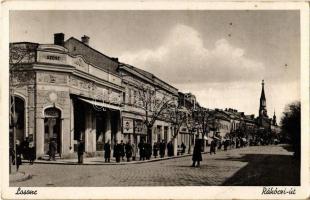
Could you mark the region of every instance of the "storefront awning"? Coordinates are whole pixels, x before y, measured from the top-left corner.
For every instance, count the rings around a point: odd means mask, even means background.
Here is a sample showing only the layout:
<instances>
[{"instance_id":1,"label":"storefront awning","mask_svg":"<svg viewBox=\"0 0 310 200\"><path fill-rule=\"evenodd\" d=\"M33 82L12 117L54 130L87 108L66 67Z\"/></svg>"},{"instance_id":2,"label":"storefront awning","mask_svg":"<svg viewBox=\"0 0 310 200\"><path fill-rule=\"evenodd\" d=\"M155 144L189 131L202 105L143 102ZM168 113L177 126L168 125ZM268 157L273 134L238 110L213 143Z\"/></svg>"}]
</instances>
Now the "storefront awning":
<instances>
[{"instance_id":1,"label":"storefront awning","mask_svg":"<svg viewBox=\"0 0 310 200\"><path fill-rule=\"evenodd\" d=\"M78 99L90 104L91 104L97 107L96 108L96 109L100 108L105 109L103 108L108 108L110 109L122 111L122 108L118 106L113 105L105 103L100 101L90 100L78 97Z\"/></svg>"}]
</instances>

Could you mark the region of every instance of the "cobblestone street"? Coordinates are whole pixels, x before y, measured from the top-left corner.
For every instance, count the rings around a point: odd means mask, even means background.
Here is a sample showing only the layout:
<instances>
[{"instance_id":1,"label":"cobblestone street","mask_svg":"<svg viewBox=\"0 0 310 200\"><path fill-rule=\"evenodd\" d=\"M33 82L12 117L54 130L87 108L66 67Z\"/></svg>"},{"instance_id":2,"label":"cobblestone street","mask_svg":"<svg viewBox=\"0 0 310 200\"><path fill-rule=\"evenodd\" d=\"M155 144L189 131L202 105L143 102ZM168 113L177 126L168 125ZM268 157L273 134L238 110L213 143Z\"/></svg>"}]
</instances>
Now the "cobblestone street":
<instances>
[{"instance_id":1,"label":"cobblestone street","mask_svg":"<svg viewBox=\"0 0 310 200\"><path fill-rule=\"evenodd\" d=\"M219 152L215 155L203 154L203 160L200 168L191 168L191 156L147 163L126 165L72 165L38 164L30 165L27 163L22 165L19 170L33 175L31 179L21 182L10 183L10 186L40 186L44 187L63 186L69 187L70 186L169 186L204 186L227 185L299 185L299 163L293 159L292 152L287 151L285 146L257 146ZM286 173L289 168L290 173Z\"/></svg>"}]
</instances>

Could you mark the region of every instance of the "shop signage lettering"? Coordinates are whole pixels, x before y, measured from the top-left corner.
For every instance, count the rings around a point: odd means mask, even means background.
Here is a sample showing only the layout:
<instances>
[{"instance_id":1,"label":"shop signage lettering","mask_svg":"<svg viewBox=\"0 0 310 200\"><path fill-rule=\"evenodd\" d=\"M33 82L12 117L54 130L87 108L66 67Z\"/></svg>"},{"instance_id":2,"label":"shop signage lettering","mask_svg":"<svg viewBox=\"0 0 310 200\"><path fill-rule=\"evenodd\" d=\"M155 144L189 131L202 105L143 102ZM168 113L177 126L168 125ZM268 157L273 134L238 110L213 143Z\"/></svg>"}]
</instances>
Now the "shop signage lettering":
<instances>
[{"instance_id":1,"label":"shop signage lettering","mask_svg":"<svg viewBox=\"0 0 310 200\"><path fill-rule=\"evenodd\" d=\"M52 60L60 60L60 57L59 56L47 55L47 59Z\"/></svg>"},{"instance_id":2,"label":"shop signage lettering","mask_svg":"<svg viewBox=\"0 0 310 200\"><path fill-rule=\"evenodd\" d=\"M67 64L66 61L66 57L67 55L57 53L47 52L38 51L37 56L38 63L39 62L49 63L62 64Z\"/></svg>"}]
</instances>

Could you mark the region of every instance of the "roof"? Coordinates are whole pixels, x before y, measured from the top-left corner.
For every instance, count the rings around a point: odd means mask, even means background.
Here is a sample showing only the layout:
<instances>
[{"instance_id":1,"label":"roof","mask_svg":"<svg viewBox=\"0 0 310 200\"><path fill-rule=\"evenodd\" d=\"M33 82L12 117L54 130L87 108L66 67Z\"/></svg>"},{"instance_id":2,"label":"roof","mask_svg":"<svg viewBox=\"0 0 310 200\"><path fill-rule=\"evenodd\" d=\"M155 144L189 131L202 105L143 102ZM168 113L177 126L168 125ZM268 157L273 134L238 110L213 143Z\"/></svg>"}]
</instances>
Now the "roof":
<instances>
[{"instance_id":1,"label":"roof","mask_svg":"<svg viewBox=\"0 0 310 200\"><path fill-rule=\"evenodd\" d=\"M129 64L124 63L120 63L120 66L125 66L133 70L143 76L149 79L153 82L154 84L153 80L154 82L154 79L158 79L158 80L166 85L167 85L172 88L177 90L178 89L172 86L166 82L160 79L153 74L144 70L141 69L133 66Z\"/></svg>"},{"instance_id":2,"label":"roof","mask_svg":"<svg viewBox=\"0 0 310 200\"><path fill-rule=\"evenodd\" d=\"M117 74L118 62L115 58L111 57L108 56L95 49L79 40L73 37L71 37L65 41L65 47L69 50L69 54L74 55L83 55L83 56L88 62L93 64L94 65L107 70L113 73ZM92 53L84 52L80 52L76 53L72 52L68 45L71 42L69 41L74 41L81 45L91 52ZM96 55L101 56L103 59L109 63L102 64L102 59L96 59L94 56ZM92 54L93 52L93 55L89 55Z\"/></svg>"}]
</instances>

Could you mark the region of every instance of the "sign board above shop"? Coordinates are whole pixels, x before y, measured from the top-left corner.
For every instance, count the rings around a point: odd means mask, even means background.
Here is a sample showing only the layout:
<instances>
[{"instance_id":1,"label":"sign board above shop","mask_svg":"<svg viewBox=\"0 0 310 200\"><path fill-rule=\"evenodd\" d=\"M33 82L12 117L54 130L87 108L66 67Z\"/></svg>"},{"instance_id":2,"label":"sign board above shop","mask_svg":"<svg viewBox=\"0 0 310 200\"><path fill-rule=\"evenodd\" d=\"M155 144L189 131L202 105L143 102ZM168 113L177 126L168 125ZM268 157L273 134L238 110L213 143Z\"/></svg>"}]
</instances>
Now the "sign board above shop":
<instances>
[{"instance_id":1,"label":"sign board above shop","mask_svg":"<svg viewBox=\"0 0 310 200\"><path fill-rule=\"evenodd\" d=\"M132 134L134 130L134 128L133 119L125 118L123 118L123 133Z\"/></svg>"},{"instance_id":2,"label":"sign board above shop","mask_svg":"<svg viewBox=\"0 0 310 200\"><path fill-rule=\"evenodd\" d=\"M142 120L135 120L134 124L135 126L135 134L146 134L147 132L146 126L145 125Z\"/></svg>"},{"instance_id":3,"label":"sign board above shop","mask_svg":"<svg viewBox=\"0 0 310 200\"><path fill-rule=\"evenodd\" d=\"M44 63L61 64L67 64L67 55L65 54L55 53L51 52L39 51L37 53L37 61L40 62Z\"/></svg>"}]
</instances>

